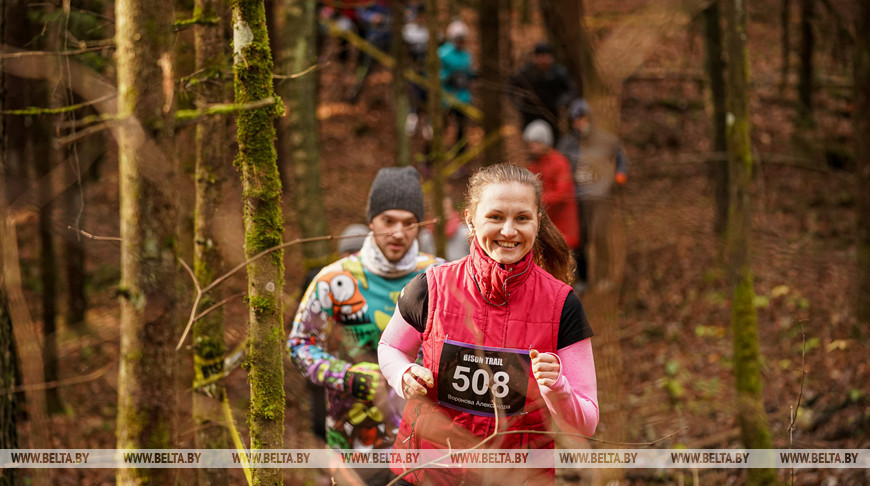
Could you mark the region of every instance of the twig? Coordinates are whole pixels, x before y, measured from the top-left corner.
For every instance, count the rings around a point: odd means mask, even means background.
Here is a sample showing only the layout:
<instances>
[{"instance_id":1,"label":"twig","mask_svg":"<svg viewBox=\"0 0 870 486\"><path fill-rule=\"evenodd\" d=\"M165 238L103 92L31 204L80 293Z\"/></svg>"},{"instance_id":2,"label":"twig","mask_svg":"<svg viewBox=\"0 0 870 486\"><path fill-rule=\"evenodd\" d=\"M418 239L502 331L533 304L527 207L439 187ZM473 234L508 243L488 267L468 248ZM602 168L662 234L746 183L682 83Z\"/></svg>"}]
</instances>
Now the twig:
<instances>
[{"instance_id":1,"label":"twig","mask_svg":"<svg viewBox=\"0 0 870 486\"><path fill-rule=\"evenodd\" d=\"M0 389L0 395L9 393L28 392L44 390L65 386L84 383L95 380L103 376L114 363L109 363L104 366L86 375L76 377L63 380L57 380L49 382L19 385L19 386Z\"/></svg>"},{"instance_id":2,"label":"twig","mask_svg":"<svg viewBox=\"0 0 870 486\"><path fill-rule=\"evenodd\" d=\"M285 80L286 79L295 79L299 78L316 70L320 69L324 66L320 64L315 64L298 73L287 75L283 75L273 74L273 79Z\"/></svg>"},{"instance_id":3,"label":"twig","mask_svg":"<svg viewBox=\"0 0 870 486\"><path fill-rule=\"evenodd\" d=\"M121 237L97 236L92 234L78 228L71 226L67 226L67 229L78 233L86 237L94 240L103 241L122 241Z\"/></svg>"},{"instance_id":4,"label":"twig","mask_svg":"<svg viewBox=\"0 0 870 486\"><path fill-rule=\"evenodd\" d=\"M500 432L495 428L495 432L473 446L458 452L459 454L475 450L479 448L496 437L496 436L518 434L546 435L576 437L583 438L590 441L601 443L619 445L642 446L649 447L672 437L689 428L689 426L685 426L670 434L654 441L643 443L636 443L613 441L592 438L578 434L574 434L552 431L517 430ZM418 470L426 468L443 460L451 456L452 452L448 453L440 457L434 459L422 465L406 470L391 481L385 486L392 486L396 484L404 477L409 474ZM496 412L496 421L499 415Z\"/></svg>"},{"instance_id":5,"label":"twig","mask_svg":"<svg viewBox=\"0 0 870 486\"><path fill-rule=\"evenodd\" d=\"M77 104L56 108L34 107L29 107L24 109L6 110L0 111L1 114L16 115L41 115L60 114L67 113L105 101L115 98L117 94L113 93L94 100L91 100Z\"/></svg>"},{"instance_id":6,"label":"twig","mask_svg":"<svg viewBox=\"0 0 870 486\"><path fill-rule=\"evenodd\" d=\"M791 448L793 443L793 434L795 427L796 419L802 398L804 383L806 374L805 367L805 361L806 345L804 325L801 319L802 350L801 359L801 376L799 393L795 405L791 406L790 409L791 420L787 428L789 435L789 448ZM792 486L794 485L795 476L793 466L790 473Z\"/></svg>"},{"instance_id":7,"label":"twig","mask_svg":"<svg viewBox=\"0 0 870 486\"><path fill-rule=\"evenodd\" d=\"M94 47L68 51L23 51L8 53L0 53L0 59L6 59L27 57L36 56L68 56L82 54L84 53L101 51L109 47L114 47L112 46L102 46L100 47Z\"/></svg>"},{"instance_id":8,"label":"twig","mask_svg":"<svg viewBox=\"0 0 870 486\"><path fill-rule=\"evenodd\" d=\"M200 319L209 313L237 298L246 296L248 292L240 292L221 301L215 304L203 311L195 317L195 321Z\"/></svg>"},{"instance_id":9,"label":"twig","mask_svg":"<svg viewBox=\"0 0 870 486\"><path fill-rule=\"evenodd\" d=\"M176 351L180 349L193 324L197 319L196 311L203 295L222 283L234 274L260 258L279 250L299 244L319 241L332 240L336 240L353 237L358 237L358 235L341 236L327 235L323 236L306 238L299 238L264 250L243 262L217 278L209 284L203 288L199 288L199 285L192 273L191 275L197 287L197 293L192 306L188 322L176 347ZM407 226L405 229L408 230L427 225L436 224L437 218ZM189 267L185 264L185 266L189 272ZM382 233L385 235L391 233Z\"/></svg>"}]
</instances>

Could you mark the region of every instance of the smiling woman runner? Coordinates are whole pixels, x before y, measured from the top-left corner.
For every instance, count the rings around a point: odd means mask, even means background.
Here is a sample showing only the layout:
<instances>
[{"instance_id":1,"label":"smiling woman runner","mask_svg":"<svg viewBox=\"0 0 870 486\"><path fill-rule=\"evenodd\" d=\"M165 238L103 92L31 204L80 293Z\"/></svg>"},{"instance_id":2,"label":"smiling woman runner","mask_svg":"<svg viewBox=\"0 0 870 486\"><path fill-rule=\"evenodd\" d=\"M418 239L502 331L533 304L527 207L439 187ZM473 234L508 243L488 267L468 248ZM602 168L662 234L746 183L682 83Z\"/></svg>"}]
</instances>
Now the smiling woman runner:
<instances>
[{"instance_id":1,"label":"smiling woman runner","mask_svg":"<svg viewBox=\"0 0 870 486\"><path fill-rule=\"evenodd\" d=\"M471 231L471 253L466 258L430 269L409 282L398 299L396 311L381 338L378 349L381 370L398 395L408 398L394 450L445 449L457 451L473 446L497 432L511 432L493 437L485 446L492 449L553 449L552 418L564 432L592 435L599 419L595 373L590 339L592 332L579 299L567 283L572 275L570 249L541 206L542 182L526 169L506 163L482 169L470 179L464 218ZM418 469L402 477L402 484L553 484L554 469L427 469ZM397 476L405 472L401 464L391 464ZM413 362L422 347L422 366Z\"/></svg>"}]
</instances>

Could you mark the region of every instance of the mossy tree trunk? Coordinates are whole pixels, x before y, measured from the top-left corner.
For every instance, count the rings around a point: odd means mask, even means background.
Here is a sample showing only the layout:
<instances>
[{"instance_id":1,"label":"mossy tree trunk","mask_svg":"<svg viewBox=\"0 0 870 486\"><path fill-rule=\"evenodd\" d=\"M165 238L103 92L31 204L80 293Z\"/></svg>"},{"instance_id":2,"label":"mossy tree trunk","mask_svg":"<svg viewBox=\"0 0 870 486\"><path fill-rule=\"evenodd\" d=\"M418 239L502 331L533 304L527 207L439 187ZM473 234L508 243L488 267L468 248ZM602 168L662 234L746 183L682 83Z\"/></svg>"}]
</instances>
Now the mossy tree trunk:
<instances>
[{"instance_id":1,"label":"mossy tree trunk","mask_svg":"<svg viewBox=\"0 0 870 486\"><path fill-rule=\"evenodd\" d=\"M176 400L174 396L177 358L174 347L180 325L177 289L175 189L176 185L172 148L174 124L172 55L173 33L173 5L172 1L119 0L115 3L118 93L118 115L122 121L117 133L119 160L121 257L121 280L120 365L118 381L117 444L118 449L138 448L171 449ZM116 477L118 484L174 484L175 476L173 469L117 469Z\"/></svg>"},{"instance_id":2,"label":"mossy tree trunk","mask_svg":"<svg viewBox=\"0 0 870 486\"><path fill-rule=\"evenodd\" d=\"M286 104L286 116L279 120L279 158L282 166L292 168L294 187L293 195L301 236L305 238L323 236L329 232L321 185L320 149L318 124L316 116L318 92L318 70L312 70L304 75L293 79L280 80L277 84L277 91ZM279 9L279 25L283 24L277 42L277 59L280 71L286 74L301 73L313 67L317 62L316 42L317 30L317 3L313 0L288 0ZM327 240L305 243L302 248L305 271L325 265L331 258L331 246Z\"/></svg>"},{"instance_id":3,"label":"mossy tree trunk","mask_svg":"<svg viewBox=\"0 0 870 486\"><path fill-rule=\"evenodd\" d=\"M441 24L439 15L440 9L438 0L426 0L427 24L429 34L426 59L426 66L427 78L430 83L427 99L427 111L429 115L432 131L432 138L428 155L430 166L432 170L432 206L438 219L435 225L434 234L436 254L442 257L446 252L445 220L444 201L445 194L443 168L445 164L444 135L444 121L440 85L440 59L438 53L438 42Z\"/></svg>"},{"instance_id":4,"label":"mossy tree trunk","mask_svg":"<svg viewBox=\"0 0 870 486\"><path fill-rule=\"evenodd\" d=\"M501 132L503 120L503 83L507 70L500 41L504 32L501 20L502 12L506 9L507 0L490 0L479 2L478 7L480 46L481 107L484 114L483 126L485 135L488 137ZM483 164L488 165L505 162L504 144L500 135L497 140L485 149Z\"/></svg>"},{"instance_id":5,"label":"mossy tree trunk","mask_svg":"<svg viewBox=\"0 0 870 486\"><path fill-rule=\"evenodd\" d=\"M870 2L860 2L860 9L855 21L856 42L854 54L854 106L853 119L858 180L856 185L858 206L858 224L857 260L858 266L857 307L857 316L860 323L864 325L863 332L867 332L867 324L870 324L870 195L866 189L870 184L870 139L867 135L870 131Z\"/></svg>"},{"instance_id":6,"label":"mossy tree trunk","mask_svg":"<svg viewBox=\"0 0 870 486\"><path fill-rule=\"evenodd\" d=\"M798 87L797 124L802 127L811 127L813 123L813 113L812 99L814 87L813 77L814 73L813 57L815 49L815 38L813 30L813 20L816 0L799 0L800 12L800 28L801 34L799 52L800 61Z\"/></svg>"},{"instance_id":7,"label":"mossy tree trunk","mask_svg":"<svg viewBox=\"0 0 870 486\"><path fill-rule=\"evenodd\" d=\"M724 239L726 231L728 212L728 167L726 155L727 148L726 137L726 113L725 72L726 66L723 53L720 6L718 0L714 0L704 9L703 14L705 29L705 46L706 54L705 65L709 82L713 110L712 117L712 127L713 155L709 163L710 167L710 176L713 183L715 204L713 225L716 235Z\"/></svg>"},{"instance_id":8,"label":"mossy tree trunk","mask_svg":"<svg viewBox=\"0 0 870 486\"><path fill-rule=\"evenodd\" d=\"M277 251L248 265L249 338L247 363L251 391L249 419L252 449L275 449L283 446L284 388L283 346L284 341L282 293L283 289L283 251ZM249 258L282 242L283 220L281 205L281 183L276 161L274 118L283 114L282 104L276 99L275 103L266 107L245 111L237 119L237 136L239 148L235 164L241 173L245 237L245 253ZM272 82L272 61L268 38L263 0L232 0L235 101L240 104L275 97ZM253 473L255 484L282 484L282 470L273 468L254 468Z\"/></svg>"},{"instance_id":9,"label":"mossy tree trunk","mask_svg":"<svg viewBox=\"0 0 870 486\"><path fill-rule=\"evenodd\" d=\"M225 180L225 169L229 161L226 140L229 133L227 119L219 116L201 119L196 128L195 145L194 273L200 285L206 285L225 272L224 264L217 236L217 214L223 199L222 185ZM200 449L225 449L230 445L228 432L220 407L226 391L220 382L202 386L197 385L208 378L222 373L225 350L224 329L224 314L222 309L217 309L196 322L193 327L194 357L194 386L197 392L193 396L192 409L196 430L195 444ZM197 106L226 102L229 94L222 77L228 68L228 51L225 40L225 17L228 11L222 0L196 0L194 10L202 18L216 20L215 24L194 26L194 40L196 71L201 72L205 81L197 91ZM227 470L222 468L201 468L197 470L198 484L216 486L228 484ZM200 305L205 309L220 301L222 295L219 287L204 295Z\"/></svg>"},{"instance_id":10,"label":"mossy tree trunk","mask_svg":"<svg viewBox=\"0 0 870 486\"><path fill-rule=\"evenodd\" d=\"M750 208L750 185L753 173L753 161L750 136L749 105L749 62L747 50L747 16L743 0L726 0L727 46L728 61L727 74L727 105L729 116L727 131L728 162L730 190L729 199L727 251L732 298L731 327L733 335L734 364L737 398L737 418L740 425L743 446L749 449L770 449L771 437L762 397L761 362L757 315L754 305L755 294L750 258L751 215ZM748 470L748 485L776 484L775 469L752 468Z\"/></svg>"},{"instance_id":11,"label":"mossy tree trunk","mask_svg":"<svg viewBox=\"0 0 870 486\"><path fill-rule=\"evenodd\" d=\"M392 70L392 90L393 94L396 137L396 148L395 152L396 164L400 166L410 165L410 136L406 133L405 124L410 109L409 84L404 74L409 67L409 58L402 34L402 30L405 23L405 2L393 1L391 6L393 19L392 24L392 32L391 55L395 61Z\"/></svg>"}]
</instances>

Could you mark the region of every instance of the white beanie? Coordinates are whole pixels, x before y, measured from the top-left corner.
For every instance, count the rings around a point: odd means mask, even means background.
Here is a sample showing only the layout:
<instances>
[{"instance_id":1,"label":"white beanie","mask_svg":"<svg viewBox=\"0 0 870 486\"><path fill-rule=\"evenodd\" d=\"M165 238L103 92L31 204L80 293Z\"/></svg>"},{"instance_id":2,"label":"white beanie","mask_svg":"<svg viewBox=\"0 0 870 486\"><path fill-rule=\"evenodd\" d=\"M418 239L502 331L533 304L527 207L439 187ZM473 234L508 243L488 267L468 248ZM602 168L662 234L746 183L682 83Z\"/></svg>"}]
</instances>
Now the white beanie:
<instances>
[{"instance_id":1,"label":"white beanie","mask_svg":"<svg viewBox=\"0 0 870 486\"><path fill-rule=\"evenodd\" d=\"M550 125L545 121L540 119L536 119L529 124L525 129L523 133L523 140L526 142L539 142L549 147L553 147L553 134Z\"/></svg>"},{"instance_id":2,"label":"white beanie","mask_svg":"<svg viewBox=\"0 0 870 486\"><path fill-rule=\"evenodd\" d=\"M446 31L446 36L448 41L453 42L458 38L467 38L469 35L469 29L467 25L460 20L454 20L447 26Z\"/></svg>"}]
</instances>

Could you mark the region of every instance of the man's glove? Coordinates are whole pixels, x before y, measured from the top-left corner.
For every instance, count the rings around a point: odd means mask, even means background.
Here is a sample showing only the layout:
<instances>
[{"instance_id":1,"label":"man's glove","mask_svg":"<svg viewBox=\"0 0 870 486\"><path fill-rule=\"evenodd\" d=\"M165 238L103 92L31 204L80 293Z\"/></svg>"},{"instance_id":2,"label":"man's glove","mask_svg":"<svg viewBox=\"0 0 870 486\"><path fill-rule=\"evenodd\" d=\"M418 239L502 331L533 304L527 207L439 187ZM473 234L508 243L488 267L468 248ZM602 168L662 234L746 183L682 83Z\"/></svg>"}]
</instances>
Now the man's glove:
<instances>
[{"instance_id":1,"label":"man's glove","mask_svg":"<svg viewBox=\"0 0 870 486\"><path fill-rule=\"evenodd\" d=\"M381 379L381 375L378 363L362 362L354 365L347 371L344 379L345 391L358 399L368 401L372 401L379 386Z\"/></svg>"},{"instance_id":2,"label":"man's glove","mask_svg":"<svg viewBox=\"0 0 870 486\"><path fill-rule=\"evenodd\" d=\"M615 182L619 185L623 185L627 182L627 177L625 173L619 172L615 174Z\"/></svg>"}]
</instances>

